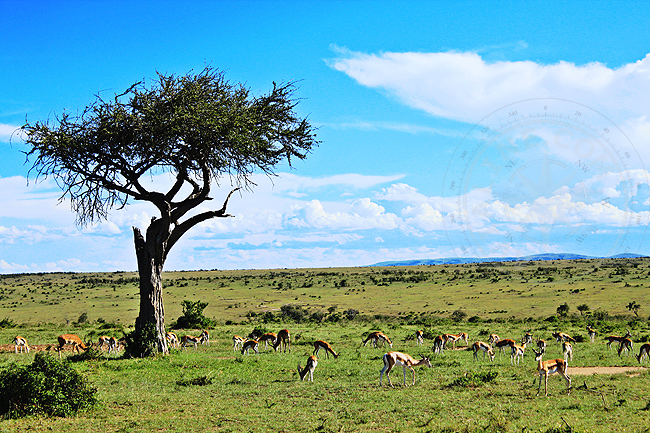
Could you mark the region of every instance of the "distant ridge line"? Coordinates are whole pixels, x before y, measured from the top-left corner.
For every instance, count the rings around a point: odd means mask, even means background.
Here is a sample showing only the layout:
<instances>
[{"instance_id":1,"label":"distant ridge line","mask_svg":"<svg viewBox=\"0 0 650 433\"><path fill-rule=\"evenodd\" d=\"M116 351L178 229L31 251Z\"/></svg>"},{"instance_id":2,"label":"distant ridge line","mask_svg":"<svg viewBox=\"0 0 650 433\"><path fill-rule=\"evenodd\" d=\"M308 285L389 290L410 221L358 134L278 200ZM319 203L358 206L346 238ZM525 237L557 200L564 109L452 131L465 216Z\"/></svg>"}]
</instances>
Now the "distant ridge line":
<instances>
[{"instance_id":1,"label":"distant ridge line","mask_svg":"<svg viewBox=\"0 0 650 433\"><path fill-rule=\"evenodd\" d=\"M624 253L606 257L590 256L577 254L563 253L548 253L544 254L539 254L520 257L504 257L482 258L452 258L430 259L395 261L389 261L376 263L368 266L372 267L387 266L407 266L430 265L461 264L487 263L496 262L531 261L575 260L588 259L622 259L647 258L648 256L636 254Z\"/></svg>"}]
</instances>

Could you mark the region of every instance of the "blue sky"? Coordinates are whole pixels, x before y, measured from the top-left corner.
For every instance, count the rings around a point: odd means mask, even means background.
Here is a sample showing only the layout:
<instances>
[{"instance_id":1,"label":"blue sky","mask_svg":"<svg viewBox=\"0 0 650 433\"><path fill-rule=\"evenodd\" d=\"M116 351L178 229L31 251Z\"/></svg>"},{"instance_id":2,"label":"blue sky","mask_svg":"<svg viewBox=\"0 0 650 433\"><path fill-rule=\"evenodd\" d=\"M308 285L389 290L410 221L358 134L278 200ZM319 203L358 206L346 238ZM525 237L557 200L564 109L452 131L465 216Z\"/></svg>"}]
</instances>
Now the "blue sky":
<instances>
[{"instance_id":1,"label":"blue sky","mask_svg":"<svg viewBox=\"0 0 650 433\"><path fill-rule=\"evenodd\" d=\"M52 181L29 179L21 139L12 132L26 122L54 119L64 111L79 112L97 96L110 97L140 80L151 82L157 72L183 74L210 66L223 70L229 80L243 83L257 95L268 91L274 82L298 81L299 113L318 127L319 148L292 168L281 166L275 179L258 176L257 187L232 198L228 209L236 218L209 221L194 229L170 252L166 270L361 266L383 261L448 257L505 256L553 252L611 255L626 252L648 254L650 131L650 29L647 25L650 7L644 2L397 2L368 1L126 2L13 2L0 0L0 254L0 272L87 271L135 270L136 266L131 227L145 228L155 209L137 202L88 227L77 227L68 202L58 202L60 191ZM171 179L159 174L150 180L163 189ZM226 187L215 189L216 203L229 192Z\"/></svg>"}]
</instances>

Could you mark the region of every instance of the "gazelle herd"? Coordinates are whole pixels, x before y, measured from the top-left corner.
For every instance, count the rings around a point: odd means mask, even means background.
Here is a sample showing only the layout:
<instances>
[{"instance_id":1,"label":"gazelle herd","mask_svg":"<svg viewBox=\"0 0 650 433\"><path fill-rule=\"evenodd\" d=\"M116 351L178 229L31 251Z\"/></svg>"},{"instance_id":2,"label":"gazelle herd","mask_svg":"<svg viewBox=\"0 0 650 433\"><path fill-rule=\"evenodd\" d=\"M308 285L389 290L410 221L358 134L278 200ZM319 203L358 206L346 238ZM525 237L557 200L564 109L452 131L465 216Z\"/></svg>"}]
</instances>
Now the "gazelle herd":
<instances>
[{"instance_id":1,"label":"gazelle herd","mask_svg":"<svg viewBox=\"0 0 650 433\"><path fill-rule=\"evenodd\" d=\"M461 332L457 334L443 334L436 336L433 340L432 352L436 355L443 355L445 348L456 349L456 343L464 341L465 349L473 351L473 360L479 363L479 352L482 352L482 361L487 355L490 361L494 363L496 348L502 356L505 350L510 350L510 364L515 367L521 364L527 347L536 346L538 350L531 349L535 356L539 376L538 395L541 391L541 382L543 377L545 382L545 395L548 395L547 386L548 376L557 373L565 379L568 393L571 389L571 380L567 372L569 361L573 361L575 339L564 332L555 332L551 334L561 348L564 359L542 360L547 350L546 341L539 338L535 342L530 331L523 334L520 345L514 338L501 339L498 334L490 334L487 342L477 341L469 346L468 333ZM277 352L291 352L291 336L289 330L283 329L276 334L271 332L246 338L236 335L232 337L234 351L241 351L242 356L252 351L259 355L259 345L264 341L266 351L269 345ZM412 384L415 385L415 366L425 365L432 368L430 359L422 354L418 360L400 351L389 351L382 356L383 366L380 372L379 383L381 387L384 372L392 388L390 373L395 366L403 366L403 385L406 386L406 368L412 371ZM64 334L57 337L58 345L54 350L61 353L66 345L72 346L72 351L78 353L94 345L100 350L107 348L109 354L117 351L121 341L112 336L100 336L96 345L84 343L77 334ZM301 381L308 377L312 382L315 369L318 364L319 351L324 350L326 358L331 354L335 360L340 356L329 343L323 340L317 340L313 342L314 351L308 358L304 368L298 365L298 373ZM185 335L180 339L174 332L167 332L166 338L171 348L185 348L189 345L193 345L196 351L198 345L210 345L209 331L203 330L199 336ZM618 344L618 355L630 354L634 348L629 329L625 335L604 337L609 350L614 343ZM394 344L389 337L380 331L370 332L360 343L364 346L371 341L373 348L383 347L386 343L392 350ZM24 337L16 336L13 341L15 353L30 353L30 347ZM650 343L645 343L640 347L639 354L635 356L639 363L645 362L650 356ZM410 338L414 337L417 347L424 346L425 333L419 329ZM596 330L587 325L587 333L591 342L595 341Z\"/></svg>"}]
</instances>

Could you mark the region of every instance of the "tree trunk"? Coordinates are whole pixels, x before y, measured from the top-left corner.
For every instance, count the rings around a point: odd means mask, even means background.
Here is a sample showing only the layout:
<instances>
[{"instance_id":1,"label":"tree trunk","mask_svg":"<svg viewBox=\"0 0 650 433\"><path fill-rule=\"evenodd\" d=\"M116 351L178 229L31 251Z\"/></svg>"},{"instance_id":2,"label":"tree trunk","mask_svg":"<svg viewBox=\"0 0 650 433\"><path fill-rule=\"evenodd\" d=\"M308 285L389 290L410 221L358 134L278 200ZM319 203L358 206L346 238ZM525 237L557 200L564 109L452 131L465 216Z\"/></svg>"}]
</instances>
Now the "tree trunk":
<instances>
[{"instance_id":1,"label":"tree trunk","mask_svg":"<svg viewBox=\"0 0 650 433\"><path fill-rule=\"evenodd\" d=\"M140 312L135 325L137 333L144 325L150 323L156 327L157 351L164 354L168 353L166 334L162 287L162 275L164 260L164 242L160 245L155 245L159 236L150 236L154 224L153 221L147 232L147 238L146 242L137 226L133 227L135 247L139 273L140 303Z\"/></svg>"}]
</instances>

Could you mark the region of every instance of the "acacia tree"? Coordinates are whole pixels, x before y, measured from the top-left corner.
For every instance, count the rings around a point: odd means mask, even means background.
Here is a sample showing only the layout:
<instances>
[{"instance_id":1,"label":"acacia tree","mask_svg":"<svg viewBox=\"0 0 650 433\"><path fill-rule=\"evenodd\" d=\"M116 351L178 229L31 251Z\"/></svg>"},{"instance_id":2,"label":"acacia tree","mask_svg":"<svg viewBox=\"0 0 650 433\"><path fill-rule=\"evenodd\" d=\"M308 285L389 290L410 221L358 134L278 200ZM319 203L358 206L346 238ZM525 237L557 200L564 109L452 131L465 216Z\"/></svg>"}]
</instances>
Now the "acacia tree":
<instances>
[{"instance_id":1,"label":"acacia tree","mask_svg":"<svg viewBox=\"0 0 650 433\"><path fill-rule=\"evenodd\" d=\"M144 235L138 227L132 227L140 280L140 309L136 324L136 333L149 323L156 327L157 351L166 353L162 271L170 250L188 230L207 219L231 217L226 210L230 197L238 188L251 189L254 185L252 175L258 171L273 176L276 165L285 161L290 165L294 158L303 159L318 142L310 122L295 113L295 83L273 84L273 90L261 96L252 96L246 87L227 81L221 71L209 67L197 74L192 73L182 76L159 74L150 87L140 81L107 102L99 96L77 116L65 112L52 122L46 121L25 124L22 128L28 146L27 161L33 160L28 175L36 178L53 177L62 190L61 200L69 199L79 226L107 218L110 208L124 208L132 200L151 202L160 214L153 217ZM229 179L233 189L218 209L192 214L193 210L210 200L211 185ZM156 191L143 181L152 175L166 172L175 175L175 182L166 190Z\"/></svg>"}]
</instances>

